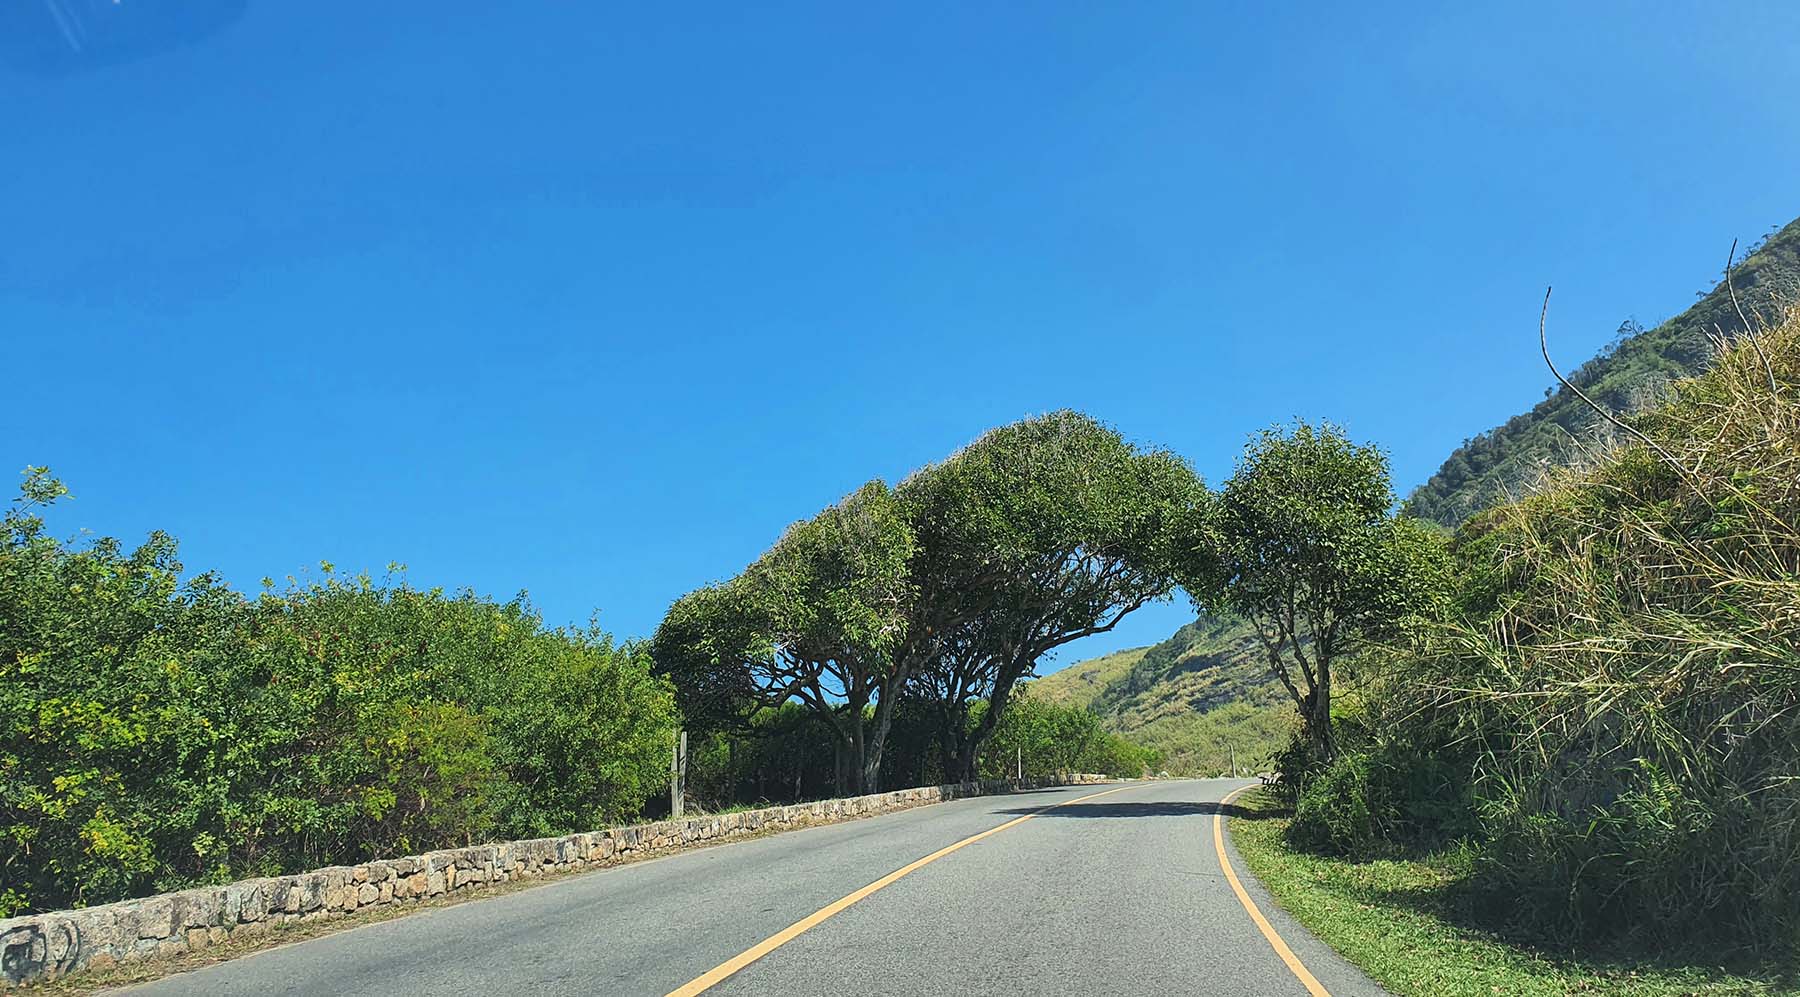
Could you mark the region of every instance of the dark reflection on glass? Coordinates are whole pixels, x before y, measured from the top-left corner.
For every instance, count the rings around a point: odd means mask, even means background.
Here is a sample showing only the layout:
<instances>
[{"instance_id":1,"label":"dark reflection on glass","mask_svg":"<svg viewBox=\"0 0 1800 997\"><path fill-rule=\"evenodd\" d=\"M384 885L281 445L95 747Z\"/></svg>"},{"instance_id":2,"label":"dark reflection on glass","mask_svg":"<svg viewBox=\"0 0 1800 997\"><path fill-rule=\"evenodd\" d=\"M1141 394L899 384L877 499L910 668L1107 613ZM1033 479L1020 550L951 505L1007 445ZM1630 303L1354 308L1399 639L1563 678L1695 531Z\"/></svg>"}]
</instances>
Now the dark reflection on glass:
<instances>
[{"instance_id":1,"label":"dark reflection on glass","mask_svg":"<svg viewBox=\"0 0 1800 997\"><path fill-rule=\"evenodd\" d=\"M248 0L5 0L0 3L0 61L14 69L40 75L64 75L145 58L205 38L239 18Z\"/></svg>"}]
</instances>

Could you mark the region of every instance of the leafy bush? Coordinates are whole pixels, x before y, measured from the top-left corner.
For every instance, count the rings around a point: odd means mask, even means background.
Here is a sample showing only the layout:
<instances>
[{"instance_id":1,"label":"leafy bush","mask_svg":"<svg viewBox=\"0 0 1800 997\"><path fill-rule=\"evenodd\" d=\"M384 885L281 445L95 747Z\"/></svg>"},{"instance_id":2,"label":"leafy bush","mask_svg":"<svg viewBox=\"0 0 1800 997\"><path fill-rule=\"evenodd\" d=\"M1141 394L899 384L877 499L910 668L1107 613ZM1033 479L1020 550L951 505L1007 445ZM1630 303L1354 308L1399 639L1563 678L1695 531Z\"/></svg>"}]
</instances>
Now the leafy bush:
<instances>
[{"instance_id":1,"label":"leafy bush","mask_svg":"<svg viewBox=\"0 0 1800 997\"><path fill-rule=\"evenodd\" d=\"M1474 832L1473 802L1466 784L1466 773L1441 755L1389 744L1343 754L1311 778L1298 793L1289 835L1295 846L1328 854L1367 857L1398 847L1430 847Z\"/></svg>"},{"instance_id":2,"label":"leafy bush","mask_svg":"<svg viewBox=\"0 0 1800 997\"><path fill-rule=\"evenodd\" d=\"M44 471L35 470L0 529L0 913L99 903L154 891L417 851L493 837L533 836L590 827L632 816L666 782L667 750L677 721L671 691L635 649L615 647L599 632L547 630L529 606L336 576L247 599L204 574L182 584L174 540L158 533L131 554L110 539L72 548L46 535L37 510L64 492Z\"/></svg>"}]
</instances>

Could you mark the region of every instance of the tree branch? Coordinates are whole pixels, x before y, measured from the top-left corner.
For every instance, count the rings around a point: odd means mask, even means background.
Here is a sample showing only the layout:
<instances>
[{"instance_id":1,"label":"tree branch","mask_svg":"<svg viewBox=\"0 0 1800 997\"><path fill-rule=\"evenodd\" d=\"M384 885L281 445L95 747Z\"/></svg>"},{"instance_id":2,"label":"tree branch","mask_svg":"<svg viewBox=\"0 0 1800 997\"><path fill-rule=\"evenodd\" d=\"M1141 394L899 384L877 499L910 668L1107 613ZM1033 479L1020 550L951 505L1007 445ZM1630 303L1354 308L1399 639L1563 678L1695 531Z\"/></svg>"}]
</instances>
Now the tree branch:
<instances>
[{"instance_id":1,"label":"tree branch","mask_svg":"<svg viewBox=\"0 0 1800 997\"><path fill-rule=\"evenodd\" d=\"M1702 488L1687 470L1665 449L1646 434L1618 418L1594 401L1565 377L1551 360L1547 345L1546 322L1551 289L1547 288L1540 319L1540 343L1543 357L1556 379L1607 421L1641 441L1655 452L1698 494L1704 495Z\"/></svg>"},{"instance_id":2,"label":"tree branch","mask_svg":"<svg viewBox=\"0 0 1800 997\"><path fill-rule=\"evenodd\" d=\"M1733 282L1733 265L1737 243L1735 238L1731 246L1725 271L1725 280L1729 296L1743 329L1743 333L1749 340L1764 366L1768 379L1771 393L1779 398L1780 390L1770 357L1763 347L1755 329L1751 325L1739 303Z\"/></svg>"}]
</instances>

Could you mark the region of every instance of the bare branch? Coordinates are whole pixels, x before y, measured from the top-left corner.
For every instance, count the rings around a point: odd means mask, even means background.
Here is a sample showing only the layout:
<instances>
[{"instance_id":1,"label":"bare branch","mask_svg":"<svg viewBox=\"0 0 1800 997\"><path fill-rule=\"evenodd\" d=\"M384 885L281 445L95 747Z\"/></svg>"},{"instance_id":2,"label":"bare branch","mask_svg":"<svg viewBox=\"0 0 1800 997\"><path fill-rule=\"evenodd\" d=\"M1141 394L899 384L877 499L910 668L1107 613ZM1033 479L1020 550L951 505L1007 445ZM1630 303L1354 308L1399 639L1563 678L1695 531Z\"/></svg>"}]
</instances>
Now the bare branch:
<instances>
[{"instance_id":1,"label":"bare branch","mask_svg":"<svg viewBox=\"0 0 1800 997\"><path fill-rule=\"evenodd\" d=\"M1729 296L1743 329L1743 334L1751 343L1755 351L1765 367L1771 392L1774 396L1779 396L1780 391L1770 358L1761 343L1756 331L1746 317L1736 295L1733 280L1733 268L1738 240L1734 239L1729 252L1725 273L1725 280Z\"/></svg>"},{"instance_id":2,"label":"bare branch","mask_svg":"<svg viewBox=\"0 0 1800 997\"><path fill-rule=\"evenodd\" d=\"M1540 344L1543 357L1556 379L1607 421L1636 438L1652 449L1697 493L1703 496L1704 492L1692 476L1673 455L1646 434L1615 416L1588 396L1565 377L1555 365L1548 352L1546 326L1548 306L1552 289L1547 287L1540 318Z\"/></svg>"}]
</instances>

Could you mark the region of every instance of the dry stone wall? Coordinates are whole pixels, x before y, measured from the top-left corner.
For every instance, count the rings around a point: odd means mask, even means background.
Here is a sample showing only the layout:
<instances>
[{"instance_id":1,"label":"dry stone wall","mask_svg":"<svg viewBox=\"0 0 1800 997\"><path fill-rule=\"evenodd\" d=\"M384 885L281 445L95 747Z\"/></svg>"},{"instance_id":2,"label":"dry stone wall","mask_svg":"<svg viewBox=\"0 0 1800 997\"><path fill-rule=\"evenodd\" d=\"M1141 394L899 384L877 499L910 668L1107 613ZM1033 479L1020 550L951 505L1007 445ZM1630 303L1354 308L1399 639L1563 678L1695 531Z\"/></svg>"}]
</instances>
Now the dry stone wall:
<instances>
[{"instance_id":1,"label":"dry stone wall","mask_svg":"<svg viewBox=\"0 0 1800 997\"><path fill-rule=\"evenodd\" d=\"M680 819L561 836L468 847L194 889L94 907L0 920L0 979L11 984L60 978L75 972L179 954L265 931L283 923L341 918L507 882L615 864L633 857L719 840L901 810L955 798L1049 786L1103 781L1103 776L1077 775L1065 778L958 784Z\"/></svg>"}]
</instances>

